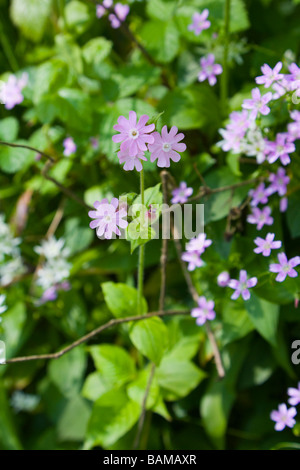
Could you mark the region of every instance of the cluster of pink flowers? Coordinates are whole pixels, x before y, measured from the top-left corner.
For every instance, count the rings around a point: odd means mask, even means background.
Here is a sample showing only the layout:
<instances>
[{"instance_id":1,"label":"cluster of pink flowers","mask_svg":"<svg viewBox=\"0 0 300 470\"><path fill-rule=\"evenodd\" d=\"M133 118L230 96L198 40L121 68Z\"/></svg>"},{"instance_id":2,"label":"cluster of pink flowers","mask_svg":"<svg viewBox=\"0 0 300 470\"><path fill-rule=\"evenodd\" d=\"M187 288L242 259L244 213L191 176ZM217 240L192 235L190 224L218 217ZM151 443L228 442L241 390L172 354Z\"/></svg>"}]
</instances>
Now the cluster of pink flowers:
<instances>
[{"instance_id":1,"label":"cluster of pink flowers","mask_svg":"<svg viewBox=\"0 0 300 470\"><path fill-rule=\"evenodd\" d=\"M130 9L128 5L120 3L116 3L114 6L114 13L109 13L108 17L110 21L112 28L116 29L120 27L121 23L125 21L129 13ZM96 14L97 18L102 18L113 6L113 0L103 0L102 4L98 4L96 7Z\"/></svg>"},{"instance_id":2,"label":"cluster of pink flowers","mask_svg":"<svg viewBox=\"0 0 300 470\"><path fill-rule=\"evenodd\" d=\"M295 110L290 112L291 122L288 123L286 131L277 133L274 140L269 140L268 137L269 130L261 131L257 119L262 115L264 116L269 114L271 110L270 106L272 102L277 100L282 97L286 99L295 94L296 97L300 96L300 69L295 63L289 66L289 74L285 74L279 73L282 67L282 63L280 61L272 70L266 63L261 68L263 75L256 78L256 83L264 86L268 88L272 87L273 91L262 93L258 87L252 89L252 99L245 99L242 105L243 111L235 111L229 115L230 120L225 129L219 131L223 138L218 144L225 152L230 151L236 154L244 154L250 157L256 157L257 163L261 163L266 160L271 164L279 160L285 166L290 163L291 159L290 155L295 151L295 141L300 138L300 112Z\"/></svg>"},{"instance_id":3,"label":"cluster of pink flowers","mask_svg":"<svg viewBox=\"0 0 300 470\"><path fill-rule=\"evenodd\" d=\"M117 143L121 143L118 155L120 163L125 163L124 168L125 171L136 169L138 171L142 171L142 165L141 160L146 161L145 150L151 153L150 159L152 163L157 159L157 166L161 168L166 167L170 167L170 161L177 162L182 158L178 152L184 152L186 149L186 144L179 142L184 138L184 134L178 133L178 129L174 125L168 133L167 126L163 127L161 133L157 132L153 132L155 128L155 124L146 125L149 120L149 115L142 115L137 122L137 114L133 111L129 111L129 120L122 116L118 117L118 123L112 127L120 133L113 136L112 140Z\"/></svg>"},{"instance_id":4,"label":"cluster of pink flowers","mask_svg":"<svg viewBox=\"0 0 300 470\"><path fill-rule=\"evenodd\" d=\"M241 296L245 300L250 300L250 293L249 289L256 286L257 282L257 278L255 277L248 278L248 274L247 274L246 270L241 270L239 274L239 279L231 279L230 274L226 271L221 272L218 276L217 280L217 284L221 287L229 287L235 290L231 296L231 299L235 300Z\"/></svg>"},{"instance_id":5,"label":"cluster of pink flowers","mask_svg":"<svg viewBox=\"0 0 300 470\"><path fill-rule=\"evenodd\" d=\"M201 83L207 79L210 86L214 86L217 82L216 76L221 74L223 70L220 64L215 63L215 58L214 54L210 53L200 59L200 65L201 67L198 75L198 79ZM188 27L188 31L194 31L195 36L199 36L202 31L210 28L211 24L208 19L209 13L209 9L204 9L201 13L195 12L192 17L192 23Z\"/></svg>"},{"instance_id":6,"label":"cluster of pink flowers","mask_svg":"<svg viewBox=\"0 0 300 470\"><path fill-rule=\"evenodd\" d=\"M0 84L0 103L4 104L5 108L8 110L12 109L17 105L22 103L24 99L22 92L23 88L25 88L28 82L28 73L24 73L19 79L14 75L10 75L7 82Z\"/></svg>"},{"instance_id":7,"label":"cluster of pink flowers","mask_svg":"<svg viewBox=\"0 0 300 470\"><path fill-rule=\"evenodd\" d=\"M284 402L278 406L278 410L273 410L270 415L271 420L275 422L275 431L282 431L286 427L293 428L296 423L295 416L297 415L297 411L295 407L300 403L300 382L298 382L298 388L288 388L287 392L289 396L288 402L292 407L288 409L286 404Z\"/></svg>"},{"instance_id":8,"label":"cluster of pink flowers","mask_svg":"<svg viewBox=\"0 0 300 470\"><path fill-rule=\"evenodd\" d=\"M189 241L186 245L186 251L182 255L182 260L188 263L188 271L192 271L199 267L203 266L204 263L200 256L205 252L206 248L212 244L212 240L206 238L206 233L200 233L197 237Z\"/></svg>"}]
</instances>

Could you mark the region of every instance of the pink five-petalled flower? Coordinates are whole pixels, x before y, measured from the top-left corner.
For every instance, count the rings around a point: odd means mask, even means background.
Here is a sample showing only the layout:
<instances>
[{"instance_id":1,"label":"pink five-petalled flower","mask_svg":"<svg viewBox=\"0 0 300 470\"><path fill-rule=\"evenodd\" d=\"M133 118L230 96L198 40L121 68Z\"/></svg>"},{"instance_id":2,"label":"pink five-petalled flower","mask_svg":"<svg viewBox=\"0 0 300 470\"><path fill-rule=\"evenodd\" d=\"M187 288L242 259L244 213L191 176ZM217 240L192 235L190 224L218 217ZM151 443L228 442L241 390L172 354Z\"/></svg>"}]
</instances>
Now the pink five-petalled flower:
<instances>
[{"instance_id":1,"label":"pink five-petalled flower","mask_svg":"<svg viewBox=\"0 0 300 470\"><path fill-rule=\"evenodd\" d=\"M257 207L252 208L252 213L247 216L247 222L251 224L257 224L257 230L261 230L262 229L264 225L272 225L274 221L273 217L271 217L271 209L268 205L262 209L262 210Z\"/></svg>"},{"instance_id":2,"label":"pink five-petalled flower","mask_svg":"<svg viewBox=\"0 0 300 470\"><path fill-rule=\"evenodd\" d=\"M147 161L147 159L144 154L144 152L140 151L134 156L129 156L128 152L126 150L125 152L119 151L118 156L120 164L125 163L123 167L124 171L129 171L134 170L134 168L139 172L142 170L143 166L140 160Z\"/></svg>"},{"instance_id":3,"label":"pink five-petalled flower","mask_svg":"<svg viewBox=\"0 0 300 470\"><path fill-rule=\"evenodd\" d=\"M125 4L117 3L114 8L115 14L111 14L109 15L109 19L111 23L111 27L115 29L119 28L121 24L121 22L125 21L126 18L129 13L130 9L130 7L129 6Z\"/></svg>"},{"instance_id":4,"label":"pink five-petalled flower","mask_svg":"<svg viewBox=\"0 0 300 470\"><path fill-rule=\"evenodd\" d=\"M298 406L296 405L300 404L300 382L298 382L298 388L288 388L287 392L290 397L288 400L288 403L293 406Z\"/></svg>"},{"instance_id":5,"label":"pink five-petalled flower","mask_svg":"<svg viewBox=\"0 0 300 470\"><path fill-rule=\"evenodd\" d=\"M215 318L216 314L214 310L214 302L211 300L207 301L205 297L201 296L202 297L199 297L197 302L199 306L193 309L192 308L191 315L192 317L196 318L196 323L200 326L204 324L207 320L212 320Z\"/></svg>"},{"instance_id":6,"label":"pink five-petalled flower","mask_svg":"<svg viewBox=\"0 0 300 470\"><path fill-rule=\"evenodd\" d=\"M273 163L279 158L283 165L287 165L291 160L289 154L294 152L296 148L294 143L289 141L289 133L277 133L275 142L268 142L268 146L269 154L267 158L269 163Z\"/></svg>"},{"instance_id":7,"label":"pink five-petalled flower","mask_svg":"<svg viewBox=\"0 0 300 470\"><path fill-rule=\"evenodd\" d=\"M224 271L220 273L217 278L217 284L221 287L226 287L228 284L230 280L230 274L226 271Z\"/></svg>"},{"instance_id":8,"label":"pink five-petalled flower","mask_svg":"<svg viewBox=\"0 0 300 470\"><path fill-rule=\"evenodd\" d=\"M186 247L187 251L195 251L199 253L200 255L203 254L207 247L208 247L212 244L212 240L208 239L206 239L206 234L204 233L200 233L196 238L192 239L187 243Z\"/></svg>"},{"instance_id":9,"label":"pink five-petalled flower","mask_svg":"<svg viewBox=\"0 0 300 470\"><path fill-rule=\"evenodd\" d=\"M260 237L255 238L254 242L257 246L254 250L254 252L258 254L262 252L262 255L266 257L270 256L272 248L273 249L277 249L281 248L283 242L279 241L274 241L275 234L273 233L268 233L266 237L266 239L264 239Z\"/></svg>"},{"instance_id":10,"label":"pink five-petalled flower","mask_svg":"<svg viewBox=\"0 0 300 470\"><path fill-rule=\"evenodd\" d=\"M173 204L181 203L181 204L185 203L192 194L193 192L193 188L187 187L187 183L185 182L181 182L178 188L175 188L172 192L173 199L172 197L171 202Z\"/></svg>"},{"instance_id":11,"label":"pink five-petalled flower","mask_svg":"<svg viewBox=\"0 0 300 470\"><path fill-rule=\"evenodd\" d=\"M278 256L277 254L279 263L272 263L269 268L271 272L276 273L278 273L276 277L276 281L281 282L283 282L286 278L288 276L293 278L298 276L297 272L294 268L300 264L300 257L298 256L294 257L289 260L288 261L287 257L285 253L279 253Z\"/></svg>"},{"instance_id":12,"label":"pink five-petalled flower","mask_svg":"<svg viewBox=\"0 0 300 470\"><path fill-rule=\"evenodd\" d=\"M7 82L5 83L0 82L0 103L4 104L6 109L9 110L13 109L17 105L22 103L24 99L22 92L23 88L27 85L28 81L28 73L24 73L19 79L14 75L10 75Z\"/></svg>"},{"instance_id":13,"label":"pink five-petalled flower","mask_svg":"<svg viewBox=\"0 0 300 470\"><path fill-rule=\"evenodd\" d=\"M260 203L262 204L266 204L268 201L268 192L266 188L265 187L264 183L260 183L258 187L249 191L249 196L253 197L252 198L251 202L251 206L256 206Z\"/></svg>"},{"instance_id":14,"label":"pink five-petalled flower","mask_svg":"<svg viewBox=\"0 0 300 470\"><path fill-rule=\"evenodd\" d=\"M250 295L249 288L250 288L254 287L257 283L257 278L253 277L249 279L247 279L247 274L246 270L241 270L239 276L239 280L231 279L230 280L228 284L229 288L235 289L235 292L231 295L231 299L235 300L241 295L245 301L250 299Z\"/></svg>"},{"instance_id":15,"label":"pink five-petalled flower","mask_svg":"<svg viewBox=\"0 0 300 470\"><path fill-rule=\"evenodd\" d=\"M285 168L279 167L277 171L277 173L271 173L269 176L269 182L272 184L268 187L267 191L269 195L273 194L277 192L280 196L284 196L286 194L287 190L287 186L290 181L290 179L286 174Z\"/></svg>"},{"instance_id":16,"label":"pink five-petalled flower","mask_svg":"<svg viewBox=\"0 0 300 470\"><path fill-rule=\"evenodd\" d=\"M252 93L252 99L247 99L243 101L242 107L245 109L251 110L250 115L250 119L251 119L255 120L257 116L258 113L265 115L269 114L270 110L270 109L267 105L268 102L272 100L272 93L270 92L267 93L262 96L261 95L259 88L254 88L251 93Z\"/></svg>"},{"instance_id":17,"label":"pink five-petalled flower","mask_svg":"<svg viewBox=\"0 0 300 470\"><path fill-rule=\"evenodd\" d=\"M154 137L150 133L154 130L155 126L154 124L146 125L149 119L149 115L142 115L137 123L137 114L133 111L129 111L129 119L127 119L123 116L118 117L118 123L112 127L121 134L114 135L111 139L115 142L121 142L120 149L123 152L128 152L129 157L134 157L141 151L143 152L147 150L146 143L151 144L154 142Z\"/></svg>"},{"instance_id":18,"label":"pink five-petalled flower","mask_svg":"<svg viewBox=\"0 0 300 470\"><path fill-rule=\"evenodd\" d=\"M179 129L175 126L172 127L168 133L166 124L162 129L161 134L157 132L153 132L154 141L153 143L149 143L148 147L151 154L150 160L153 162L158 158L157 166L161 168L164 167L170 167L170 159L174 162L178 162L182 156L177 152L184 152L186 149L186 145L180 142L184 137L184 133L177 133Z\"/></svg>"},{"instance_id":19,"label":"pink five-petalled flower","mask_svg":"<svg viewBox=\"0 0 300 470\"><path fill-rule=\"evenodd\" d=\"M184 261L189 263L187 268L190 272L191 271L195 270L195 268L203 266L204 263L200 257L201 254L197 251L186 251L188 252L183 252L181 258Z\"/></svg>"},{"instance_id":20,"label":"pink five-petalled flower","mask_svg":"<svg viewBox=\"0 0 300 470\"><path fill-rule=\"evenodd\" d=\"M278 62L274 68L273 70L268 64L264 64L261 68L261 70L263 74L262 76L258 76L255 80L257 84L264 84L265 88L269 88L273 83L284 78L284 75L279 73L282 67L282 62Z\"/></svg>"},{"instance_id":21,"label":"pink five-petalled flower","mask_svg":"<svg viewBox=\"0 0 300 470\"><path fill-rule=\"evenodd\" d=\"M76 152L77 148L77 147L72 137L67 137L63 142L64 150L63 154L66 156L69 156Z\"/></svg>"},{"instance_id":22,"label":"pink five-petalled flower","mask_svg":"<svg viewBox=\"0 0 300 470\"><path fill-rule=\"evenodd\" d=\"M275 426L275 430L278 431L282 431L286 426L292 429L296 422L294 418L296 416L297 412L296 408L292 407L288 409L286 405L286 404L283 403L278 406L278 410L274 410L272 411L270 416L272 421L276 422Z\"/></svg>"},{"instance_id":23,"label":"pink five-petalled flower","mask_svg":"<svg viewBox=\"0 0 300 470\"><path fill-rule=\"evenodd\" d=\"M197 36L204 30L209 28L211 24L207 19L209 14L209 10L208 9L204 9L202 13L198 13L198 12L194 13L193 17L192 18L192 23L188 26L188 30L193 31Z\"/></svg>"},{"instance_id":24,"label":"pink five-petalled flower","mask_svg":"<svg viewBox=\"0 0 300 470\"><path fill-rule=\"evenodd\" d=\"M90 228L95 229L98 237L99 238L103 237L107 239L111 239L113 233L119 236L121 235L119 228L125 228L128 226L128 222L123 219L127 216L127 212L125 208L120 208L120 206L118 211L119 201L117 198L112 198L111 203L105 198L100 201L101 202L97 201L94 203L95 211L89 211L89 217L95 219L90 224Z\"/></svg>"},{"instance_id":25,"label":"pink five-petalled flower","mask_svg":"<svg viewBox=\"0 0 300 470\"><path fill-rule=\"evenodd\" d=\"M215 63L215 57L213 54L209 54L205 57L202 57L200 60L201 69L199 74L198 75L198 80L201 82L207 79L208 79L209 85L213 86L217 83L216 75L222 74L223 70L221 65Z\"/></svg>"}]
</instances>

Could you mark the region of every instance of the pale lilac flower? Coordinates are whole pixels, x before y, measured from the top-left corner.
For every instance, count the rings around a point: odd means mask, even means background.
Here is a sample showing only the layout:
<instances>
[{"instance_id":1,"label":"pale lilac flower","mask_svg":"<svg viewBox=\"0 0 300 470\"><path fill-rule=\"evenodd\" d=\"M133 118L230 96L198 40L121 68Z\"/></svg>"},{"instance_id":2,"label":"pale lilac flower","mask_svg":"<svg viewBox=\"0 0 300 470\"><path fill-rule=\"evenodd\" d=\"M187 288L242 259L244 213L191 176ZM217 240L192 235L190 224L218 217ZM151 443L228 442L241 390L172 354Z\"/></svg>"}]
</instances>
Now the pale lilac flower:
<instances>
[{"instance_id":1,"label":"pale lilac flower","mask_svg":"<svg viewBox=\"0 0 300 470\"><path fill-rule=\"evenodd\" d=\"M270 416L272 421L276 422L275 426L275 430L278 431L282 431L286 426L292 429L296 422L294 418L296 416L297 412L296 408L292 407L288 409L285 403L279 405L278 410L274 410L272 411Z\"/></svg>"},{"instance_id":2,"label":"pale lilac flower","mask_svg":"<svg viewBox=\"0 0 300 470\"><path fill-rule=\"evenodd\" d=\"M186 145L180 142L184 137L184 133L178 133L177 135L178 129L176 126L173 126L168 133L166 124L162 129L161 134L157 132L153 132L154 142L149 144L148 147L151 154L151 163L158 159L157 166L161 168L164 167L170 167L170 159L174 162L178 162L181 157L178 152L184 152L186 149Z\"/></svg>"},{"instance_id":3,"label":"pale lilac flower","mask_svg":"<svg viewBox=\"0 0 300 470\"><path fill-rule=\"evenodd\" d=\"M0 103L3 103L6 109L9 110L13 109L17 105L22 103L24 99L22 92L23 88L27 85L28 79L28 74L24 73L21 78L18 79L15 75L10 75L6 83L1 83L0 92Z\"/></svg>"},{"instance_id":4,"label":"pale lilac flower","mask_svg":"<svg viewBox=\"0 0 300 470\"><path fill-rule=\"evenodd\" d=\"M224 139L216 144L221 147L224 152L227 152L231 150L232 150L234 154L241 153L243 141L243 136L230 130L226 129L219 129L219 132L222 136L223 138Z\"/></svg>"},{"instance_id":5,"label":"pale lilac flower","mask_svg":"<svg viewBox=\"0 0 300 470\"><path fill-rule=\"evenodd\" d=\"M192 22L188 27L189 31L194 31L195 35L197 36L204 30L209 28L211 24L207 19L209 14L209 10L208 9L204 9L202 13L198 13L198 12L194 13L193 17L192 18Z\"/></svg>"},{"instance_id":6,"label":"pale lilac flower","mask_svg":"<svg viewBox=\"0 0 300 470\"><path fill-rule=\"evenodd\" d=\"M94 150L97 150L99 146L99 138L97 137L91 137L90 140L91 145Z\"/></svg>"},{"instance_id":7,"label":"pale lilac flower","mask_svg":"<svg viewBox=\"0 0 300 470\"><path fill-rule=\"evenodd\" d=\"M95 229L98 237L99 238L103 236L107 239L111 239L113 233L119 236L121 235L119 228L125 228L128 226L128 222L126 220L122 220L127 216L127 211L123 208L118 210L119 201L116 197L112 199L110 204L106 198L101 201L96 201L94 204L96 211L89 211L89 217L95 219L90 224L90 228Z\"/></svg>"},{"instance_id":8,"label":"pale lilac flower","mask_svg":"<svg viewBox=\"0 0 300 470\"><path fill-rule=\"evenodd\" d=\"M122 142L120 148L121 152L128 152L129 156L135 157L141 151L143 152L147 150L146 143L151 144L154 142L154 136L150 134L155 128L155 124L146 125L149 119L149 115L142 115L137 124L137 114L133 111L129 111L129 119L127 119L123 116L118 117L118 123L112 127L121 134L114 135L111 139L115 142Z\"/></svg>"},{"instance_id":9,"label":"pale lilac flower","mask_svg":"<svg viewBox=\"0 0 300 470\"><path fill-rule=\"evenodd\" d=\"M270 109L267 105L268 102L272 100L272 94L273 93L269 92L264 95L262 97L260 91L257 87L252 90L252 99L247 99L243 101L242 107L246 109L251 110L250 114L250 118L254 120L256 119L258 113L265 115L269 114L270 110Z\"/></svg>"},{"instance_id":10,"label":"pale lilac flower","mask_svg":"<svg viewBox=\"0 0 300 470\"><path fill-rule=\"evenodd\" d=\"M284 197L280 199L279 208L279 209L281 213L286 212L286 211L288 207L288 198L286 197Z\"/></svg>"},{"instance_id":11,"label":"pale lilac flower","mask_svg":"<svg viewBox=\"0 0 300 470\"><path fill-rule=\"evenodd\" d=\"M258 247L254 249L254 252L258 254L262 252L262 255L266 257L270 256L272 248L273 249L277 249L281 248L283 242L279 241L273 241L276 234L272 233L268 233L265 239L259 237L255 238L254 242L257 246Z\"/></svg>"},{"instance_id":12,"label":"pale lilac flower","mask_svg":"<svg viewBox=\"0 0 300 470\"><path fill-rule=\"evenodd\" d=\"M282 67L282 62L278 62L274 68L273 70L268 64L264 64L261 68L263 75L255 78L255 80L257 84L264 84L265 88L269 88L273 83L278 81L282 79L284 75L279 73Z\"/></svg>"},{"instance_id":13,"label":"pale lilac flower","mask_svg":"<svg viewBox=\"0 0 300 470\"><path fill-rule=\"evenodd\" d=\"M224 271L220 273L217 278L217 284L221 287L226 287L228 284L230 280L230 276L228 272L226 271Z\"/></svg>"},{"instance_id":14,"label":"pale lilac flower","mask_svg":"<svg viewBox=\"0 0 300 470\"><path fill-rule=\"evenodd\" d=\"M285 168L279 167L277 171L277 173L271 173L269 176L269 180L271 184L268 188L267 191L269 195L273 194L277 192L280 196L284 196L286 194L287 190L287 184L289 184L290 180L290 179L286 174Z\"/></svg>"},{"instance_id":15,"label":"pale lilac flower","mask_svg":"<svg viewBox=\"0 0 300 470\"><path fill-rule=\"evenodd\" d=\"M264 183L260 183L258 187L249 191L249 197L250 195L252 199L251 202L251 206L256 206L261 203L262 204L266 204L268 201L268 193Z\"/></svg>"},{"instance_id":16,"label":"pale lilac flower","mask_svg":"<svg viewBox=\"0 0 300 470\"><path fill-rule=\"evenodd\" d=\"M287 392L288 394L291 398L288 399L288 403L293 406L298 406L296 405L300 404L300 382L298 382L298 388L288 388Z\"/></svg>"},{"instance_id":17,"label":"pale lilac flower","mask_svg":"<svg viewBox=\"0 0 300 470\"><path fill-rule=\"evenodd\" d=\"M204 264L200 257L200 253L197 251L188 251L182 253L181 259L186 262L189 263L187 268L189 271L193 271L194 270L198 267L200 267Z\"/></svg>"},{"instance_id":18,"label":"pale lilac flower","mask_svg":"<svg viewBox=\"0 0 300 470\"><path fill-rule=\"evenodd\" d=\"M260 164L265 160L267 155L269 151L267 144L267 140L263 136L261 131L257 126L253 129L250 127L247 133L247 141L245 145L244 152L247 156L255 156L258 164Z\"/></svg>"},{"instance_id":19,"label":"pale lilac flower","mask_svg":"<svg viewBox=\"0 0 300 470\"><path fill-rule=\"evenodd\" d=\"M276 281L281 282L283 282L286 278L288 276L293 278L298 276L297 272L294 268L300 264L300 257L298 256L294 257L289 260L288 261L287 257L285 253L280 253L279 252L278 257L279 264L274 263L269 266L270 272L277 273L278 273L276 277Z\"/></svg>"},{"instance_id":20,"label":"pale lilac flower","mask_svg":"<svg viewBox=\"0 0 300 470\"><path fill-rule=\"evenodd\" d=\"M121 22L125 21L126 18L129 13L130 9L131 8L127 5L119 3L117 3L114 8L115 14L111 14L109 15L109 19L111 23L112 28L116 29L120 27L121 23Z\"/></svg>"},{"instance_id":21,"label":"pale lilac flower","mask_svg":"<svg viewBox=\"0 0 300 470\"><path fill-rule=\"evenodd\" d=\"M268 158L269 163L273 163L279 158L283 165L287 165L291 160L289 154L295 152L295 144L288 141L289 134L285 133L277 133L275 142L268 142L269 153Z\"/></svg>"},{"instance_id":22,"label":"pale lilac flower","mask_svg":"<svg viewBox=\"0 0 300 470\"><path fill-rule=\"evenodd\" d=\"M186 202L187 202L188 198L193 194L193 188L187 187L187 183L185 182L181 182L178 188L175 188L172 192L173 199L172 197L171 202L173 204L181 203L182 204Z\"/></svg>"},{"instance_id":23,"label":"pale lilac flower","mask_svg":"<svg viewBox=\"0 0 300 470\"><path fill-rule=\"evenodd\" d=\"M64 281L64 282L59 283L49 287L49 288L44 291L37 305L41 305L48 302L54 301L58 298L58 293L60 290L67 291L71 289L71 285L68 281Z\"/></svg>"},{"instance_id":24,"label":"pale lilac flower","mask_svg":"<svg viewBox=\"0 0 300 470\"><path fill-rule=\"evenodd\" d=\"M213 54L209 54L205 57L202 57L200 60L201 69L197 79L201 82L207 79L208 79L209 85L213 86L217 83L216 75L220 75L223 71L222 66L219 64L215 64L215 57Z\"/></svg>"},{"instance_id":25,"label":"pale lilac flower","mask_svg":"<svg viewBox=\"0 0 300 470\"><path fill-rule=\"evenodd\" d=\"M235 134L240 135L242 138L245 134L245 133L249 128L251 124L251 122L249 119L249 115L248 111L244 110L240 111L234 111L229 115L230 121L228 125L226 126L228 130L232 130Z\"/></svg>"},{"instance_id":26,"label":"pale lilac flower","mask_svg":"<svg viewBox=\"0 0 300 470\"><path fill-rule=\"evenodd\" d=\"M113 0L103 0L102 4L96 5L96 15L99 19L104 16L107 11L107 9L112 7L113 3Z\"/></svg>"},{"instance_id":27,"label":"pale lilac flower","mask_svg":"<svg viewBox=\"0 0 300 470\"><path fill-rule=\"evenodd\" d=\"M67 137L63 142L64 150L63 154L66 156L69 156L75 153L77 149L77 147L72 137Z\"/></svg>"},{"instance_id":28,"label":"pale lilac flower","mask_svg":"<svg viewBox=\"0 0 300 470\"><path fill-rule=\"evenodd\" d=\"M271 209L268 205L262 209L255 207L252 209L252 213L248 215L247 220L248 223L253 224L257 224L257 230L261 230L262 229L264 225L272 225L274 221L273 217L271 217Z\"/></svg>"},{"instance_id":29,"label":"pale lilac flower","mask_svg":"<svg viewBox=\"0 0 300 470\"><path fill-rule=\"evenodd\" d=\"M293 63L288 66L288 67L290 74L291 75L286 75L287 80L289 80L295 82L300 82L300 68L298 67L296 63Z\"/></svg>"},{"instance_id":30,"label":"pale lilac flower","mask_svg":"<svg viewBox=\"0 0 300 470\"><path fill-rule=\"evenodd\" d=\"M207 247L208 247L212 244L212 240L208 239L206 239L206 234L204 233L200 233L196 238L192 239L187 243L186 247L187 251L198 252L200 255L203 254Z\"/></svg>"},{"instance_id":31,"label":"pale lilac flower","mask_svg":"<svg viewBox=\"0 0 300 470\"><path fill-rule=\"evenodd\" d=\"M287 127L288 129L288 140L292 142L296 140L300 139L300 111L296 110L295 110L290 113L290 115L293 120L293 122L289 123Z\"/></svg>"},{"instance_id":32,"label":"pale lilac flower","mask_svg":"<svg viewBox=\"0 0 300 470\"><path fill-rule=\"evenodd\" d=\"M247 273L245 270L241 270L239 276L239 280L231 279L230 280L228 284L229 287L235 290L236 291L232 294L231 299L235 300L241 295L245 301L250 299L250 295L249 288L256 286L257 282L257 278L253 277L249 279L247 279Z\"/></svg>"},{"instance_id":33,"label":"pale lilac flower","mask_svg":"<svg viewBox=\"0 0 300 470\"><path fill-rule=\"evenodd\" d=\"M143 166L140 160L147 161L147 159L142 151L139 151L137 155L133 156L129 156L128 151L123 152L119 151L117 155L118 155L119 160L120 164L125 163L124 167L122 168L126 171L130 171L135 169L134 168L139 172L142 170Z\"/></svg>"},{"instance_id":34,"label":"pale lilac flower","mask_svg":"<svg viewBox=\"0 0 300 470\"><path fill-rule=\"evenodd\" d=\"M214 310L215 305L213 301L211 300L207 301L205 297L201 296L202 297L199 297L197 302L199 306L193 309L192 308L191 315L192 317L196 318L196 323L200 326L204 324L207 320L211 320L215 319L216 315L215 311Z\"/></svg>"}]
</instances>

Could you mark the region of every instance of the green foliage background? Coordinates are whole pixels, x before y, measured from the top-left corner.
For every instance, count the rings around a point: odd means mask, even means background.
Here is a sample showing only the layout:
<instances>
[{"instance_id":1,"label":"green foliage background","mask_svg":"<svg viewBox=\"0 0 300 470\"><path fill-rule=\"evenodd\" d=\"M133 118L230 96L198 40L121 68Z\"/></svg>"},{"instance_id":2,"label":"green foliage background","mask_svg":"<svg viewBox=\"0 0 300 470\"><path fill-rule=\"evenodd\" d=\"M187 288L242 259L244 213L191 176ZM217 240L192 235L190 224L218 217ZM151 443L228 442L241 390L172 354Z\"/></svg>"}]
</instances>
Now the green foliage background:
<instances>
[{"instance_id":1,"label":"green foliage background","mask_svg":"<svg viewBox=\"0 0 300 470\"><path fill-rule=\"evenodd\" d=\"M269 417L271 410L286 399L286 388L297 383L300 368L291 364L291 342L300 337L299 311L293 305L300 289L299 278L279 284L270 279L254 290L250 302L234 301L216 285L216 277L224 269L245 268L252 275L261 275L268 266L252 252L255 230L248 226L229 240L224 239L230 204L240 205L250 188L244 187L235 192L234 200L229 203L230 193L215 195L205 202L206 232L215 243L205 258L206 266L196 273L196 283L201 293L215 299L217 318L213 325L226 370L226 379L218 380L205 330L196 326L194 319L186 316L150 320L114 327L55 361L38 361L7 365L0 368L0 449L78 449L83 448L130 449L133 443L152 361L157 367L147 402L146 420L140 447L151 449L271 449L287 442L297 447L299 427L277 434ZM130 2L131 11L126 23L151 56L152 64L121 29L113 30L106 18L96 19L94 3L81 0L0 0L0 79L26 71L30 76L24 102L9 112L0 104L0 140L30 145L48 153L58 160L48 173L90 205L97 199L139 191L137 174L133 172L125 173L119 165L112 137L116 119L132 110L152 116L162 112L157 125L175 125L184 132L187 149L180 162L170 168L176 182L184 180L197 191L201 183L193 167L195 163L210 187L219 187L253 177L256 169L222 153L215 147L222 122L219 85L212 88L197 81L200 57L211 50L211 30L197 37L187 29L193 12L209 8L213 31L220 35L213 50L218 63L223 58L224 0L154 0ZM60 293L57 301L36 307L30 292L31 276L6 288L8 310L3 316L0 338L6 342L8 358L56 351L111 319L134 315L136 311L136 280L137 250L130 254L129 244L125 240L99 241L89 227L87 210L62 194L54 184L42 176L45 160L35 161L35 151L0 146L0 210L11 222L21 203L21 196L32 191L25 224L22 228L22 254L30 273L38 263L33 247L44 237L59 206L63 203L64 217L55 235L64 237L71 250L71 291ZM274 66L289 49L299 58L299 0L232 0L230 27L228 111L239 108L244 98L248 97L263 63ZM291 167L293 193L286 217L274 208L277 239L282 239L289 257L299 254L300 221L298 217L300 166L298 153ZM193 306L171 242L167 270L166 308L189 309ZM160 240L146 244L145 311L157 311L160 285ZM16 390L40 396L39 404L32 410L16 412L11 405L11 397ZM62 140L70 134L78 146L76 154L67 159L62 157ZM146 164L145 186L155 186L161 181L156 165ZM99 136L99 150L92 149L91 136Z\"/></svg>"}]
</instances>

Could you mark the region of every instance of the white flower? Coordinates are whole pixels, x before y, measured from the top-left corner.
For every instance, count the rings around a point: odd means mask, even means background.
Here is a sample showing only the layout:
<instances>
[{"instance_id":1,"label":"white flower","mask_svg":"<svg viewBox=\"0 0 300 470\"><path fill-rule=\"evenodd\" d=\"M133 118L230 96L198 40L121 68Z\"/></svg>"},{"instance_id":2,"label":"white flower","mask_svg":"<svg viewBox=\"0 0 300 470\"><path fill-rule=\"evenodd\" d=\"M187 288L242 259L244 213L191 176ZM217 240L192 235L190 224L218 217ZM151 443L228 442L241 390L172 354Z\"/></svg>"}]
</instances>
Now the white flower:
<instances>
[{"instance_id":1,"label":"white flower","mask_svg":"<svg viewBox=\"0 0 300 470\"><path fill-rule=\"evenodd\" d=\"M53 286L61 282L69 277L71 265L63 258L58 259L54 259L44 264L44 266L39 269L36 284L42 287L44 291Z\"/></svg>"},{"instance_id":2,"label":"white flower","mask_svg":"<svg viewBox=\"0 0 300 470\"><path fill-rule=\"evenodd\" d=\"M70 251L67 247L63 248L66 241L62 238L58 240L53 236L46 240L42 241L41 245L34 248L35 252L41 256L43 256L47 259L52 259L62 257L66 257L69 255Z\"/></svg>"},{"instance_id":3,"label":"white flower","mask_svg":"<svg viewBox=\"0 0 300 470\"><path fill-rule=\"evenodd\" d=\"M25 270L23 265L22 258L19 256L14 259L5 263L2 265L0 265L0 285L4 286L11 283L15 277L16 277L24 273Z\"/></svg>"}]
</instances>

